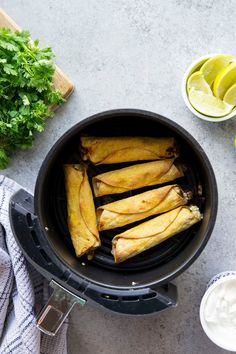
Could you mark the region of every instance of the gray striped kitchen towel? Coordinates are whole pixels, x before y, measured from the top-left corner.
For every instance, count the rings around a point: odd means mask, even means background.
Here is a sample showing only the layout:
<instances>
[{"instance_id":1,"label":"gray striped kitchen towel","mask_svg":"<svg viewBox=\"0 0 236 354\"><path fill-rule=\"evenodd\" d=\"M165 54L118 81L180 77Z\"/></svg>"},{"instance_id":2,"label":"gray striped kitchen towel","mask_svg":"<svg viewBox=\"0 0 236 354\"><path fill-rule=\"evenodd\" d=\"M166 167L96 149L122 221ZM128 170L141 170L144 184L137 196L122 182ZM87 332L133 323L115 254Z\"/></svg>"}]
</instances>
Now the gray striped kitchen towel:
<instances>
[{"instance_id":1,"label":"gray striped kitchen towel","mask_svg":"<svg viewBox=\"0 0 236 354\"><path fill-rule=\"evenodd\" d=\"M9 200L14 193L21 188L18 184L6 177L0 175L0 354L29 354L67 354L67 348L66 341L67 325L65 322L55 337L50 337L40 332L36 326L36 314L46 300L49 294L48 283L43 277L26 262L15 240L10 226L9 215Z\"/></svg>"}]
</instances>

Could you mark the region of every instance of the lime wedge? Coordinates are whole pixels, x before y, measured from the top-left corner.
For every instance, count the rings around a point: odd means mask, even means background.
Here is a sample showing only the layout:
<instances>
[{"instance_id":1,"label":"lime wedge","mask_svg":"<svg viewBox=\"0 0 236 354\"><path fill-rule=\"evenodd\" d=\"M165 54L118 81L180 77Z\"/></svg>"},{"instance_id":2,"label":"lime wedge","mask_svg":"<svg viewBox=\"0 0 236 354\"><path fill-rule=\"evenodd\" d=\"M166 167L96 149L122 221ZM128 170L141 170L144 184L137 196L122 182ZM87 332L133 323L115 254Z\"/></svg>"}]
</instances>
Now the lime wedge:
<instances>
[{"instance_id":1,"label":"lime wedge","mask_svg":"<svg viewBox=\"0 0 236 354\"><path fill-rule=\"evenodd\" d=\"M226 92L224 96L224 101L227 103L235 106L236 104L236 83L232 85Z\"/></svg>"},{"instance_id":2,"label":"lime wedge","mask_svg":"<svg viewBox=\"0 0 236 354\"><path fill-rule=\"evenodd\" d=\"M193 89L198 90L206 93L210 95L212 95L212 92L210 87L206 81L205 81L204 77L200 71L196 71L198 72L194 72L188 79L187 84L187 91L189 92L191 88L195 88Z\"/></svg>"},{"instance_id":3,"label":"lime wedge","mask_svg":"<svg viewBox=\"0 0 236 354\"><path fill-rule=\"evenodd\" d=\"M226 103L230 104L235 106L236 104L236 83L234 84L230 87L229 88L226 92L223 99Z\"/></svg>"},{"instance_id":4,"label":"lime wedge","mask_svg":"<svg viewBox=\"0 0 236 354\"><path fill-rule=\"evenodd\" d=\"M196 90L192 88L189 93L189 100L191 104L196 110L204 115L214 117L221 117L226 115L230 113L232 110L234 106L226 103L220 99L217 98L212 95L207 94L201 91Z\"/></svg>"},{"instance_id":5,"label":"lime wedge","mask_svg":"<svg viewBox=\"0 0 236 354\"><path fill-rule=\"evenodd\" d=\"M234 58L232 55L224 54L220 54L218 55L217 55L208 59L202 66L200 70L208 84L211 86L217 75L221 69L228 65Z\"/></svg>"},{"instance_id":6,"label":"lime wedge","mask_svg":"<svg viewBox=\"0 0 236 354\"><path fill-rule=\"evenodd\" d=\"M236 81L236 62L233 62L221 70L217 76L214 82L213 87L213 92L216 97L223 99L224 96L226 92Z\"/></svg>"}]
</instances>

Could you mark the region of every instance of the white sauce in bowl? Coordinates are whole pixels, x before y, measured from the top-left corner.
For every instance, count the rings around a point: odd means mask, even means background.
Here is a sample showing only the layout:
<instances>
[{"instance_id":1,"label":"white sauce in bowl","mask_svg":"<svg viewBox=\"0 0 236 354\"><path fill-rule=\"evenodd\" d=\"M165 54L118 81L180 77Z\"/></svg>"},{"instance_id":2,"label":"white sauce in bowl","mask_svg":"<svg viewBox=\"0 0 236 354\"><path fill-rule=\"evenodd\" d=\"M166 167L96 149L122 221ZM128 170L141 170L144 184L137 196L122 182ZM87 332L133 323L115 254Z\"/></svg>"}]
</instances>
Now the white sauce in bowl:
<instances>
[{"instance_id":1,"label":"white sauce in bowl","mask_svg":"<svg viewBox=\"0 0 236 354\"><path fill-rule=\"evenodd\" d=\"M236 279L230 279L215 287L209 294L206 300L203 312L205 324L208 328L208 331L211 332L211 336L215 338L217 342L221 342L222 344L226 344L231 348L236 348Z\"/></svg>"}]
</instances>

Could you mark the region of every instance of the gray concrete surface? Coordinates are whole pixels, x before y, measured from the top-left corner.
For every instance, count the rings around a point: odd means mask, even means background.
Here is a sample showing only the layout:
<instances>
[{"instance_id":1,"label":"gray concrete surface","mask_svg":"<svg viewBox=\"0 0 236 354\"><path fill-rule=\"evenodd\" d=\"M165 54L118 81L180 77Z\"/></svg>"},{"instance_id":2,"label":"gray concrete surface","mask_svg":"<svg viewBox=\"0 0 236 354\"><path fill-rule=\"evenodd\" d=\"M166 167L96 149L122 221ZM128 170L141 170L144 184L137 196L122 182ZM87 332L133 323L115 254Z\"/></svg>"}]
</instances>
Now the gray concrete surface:
<instances>
[{"instance_id":1,"label":"gray concrete surface","mask_svg":"<svg viewBox=\"0 0 236 354\"><path fill-rule=\"evenodd\" d=\"M235 43L236 23L236 8L234 0L158 0L66 0L1 0L1 5L23 27L30 30L33 38L40 38L42 44L52 45L56 55L56 61L75 83L77 89L66 105L57 112L55 118L49 121L45 133L36 138L34 148L29 151L17 152L12 160L11 166L2 173L33 189L40 165L52 144L72 125L94 113L109 109L125 107L145 109L160 113L172 119L180 124L196 137L210 158L216 174L219 188L219 211L216 225L211 239L203 253L195 263L175 281L179 289L179 305L176 309L150 317L137 318L123 317L104 312L87 306L82 309L76 308L71 315L68 336L70 354L91 354L95 353L110 354L219 354L224 352L209 341L201 329L198 316L199 304L207 282L215 274L224 270L236 269L235 251L236 247L235 235L236 225L236 201L235 184L236 180L235 153L232 142L235 134L236 120L215 124L201 121L189 112L182 101L180 89L181 80L186 67L199 56L213 52L227 52L236 55Z\"/></svg>"}]
</instances>

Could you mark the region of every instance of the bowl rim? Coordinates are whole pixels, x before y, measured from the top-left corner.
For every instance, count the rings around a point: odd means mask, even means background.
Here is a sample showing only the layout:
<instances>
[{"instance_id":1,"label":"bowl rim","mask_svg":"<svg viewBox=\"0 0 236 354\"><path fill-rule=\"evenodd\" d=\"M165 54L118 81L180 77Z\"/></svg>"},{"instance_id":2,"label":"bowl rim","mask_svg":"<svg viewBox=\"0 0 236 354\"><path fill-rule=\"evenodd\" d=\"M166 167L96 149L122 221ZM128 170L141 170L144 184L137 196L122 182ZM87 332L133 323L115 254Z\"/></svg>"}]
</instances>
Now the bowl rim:
<instances>
[{"instance_id":1,"label":"bowl rim","mask_svg":"<svg viewBox=\"0 0 236 354\"><path fill-rule=\"evenodd\" d=\"M191 112L196 116L201 119L206 121L215 123L220 122L222 122L232 118L236 115L236 108L232 109L234 110L225 116L217 118L204 115L197 111L191 104L189 100L186 88L187 79L192 72L195 67L203 61L220 54L223 54L221 53L210 53L200 57L191 63L186 70L183 77L181 85L181 91L183 99L186 105Z\"/></svg>"},{"instance_id":2,"label":"bowl rim","mask_svg":"<svg viewBox=\"0 0 236 354\"><path fill-rule=\"evenodd\" d=\"M224 283L231 280L236 280L236 274L233 274L226 276L219 279L212 284L207 288L205 293L202 298L199 311L200 321L202 327L205 333L211 341L217 345L218 346L226 350L231 351L236 351L236 343L234 348L233 348L226 344L223 344L218 338L213 335L212 336L212 331L207 326L204 314L204 310L206 302L209 296L215 288Z\"/></svg>"}]
</instances>

